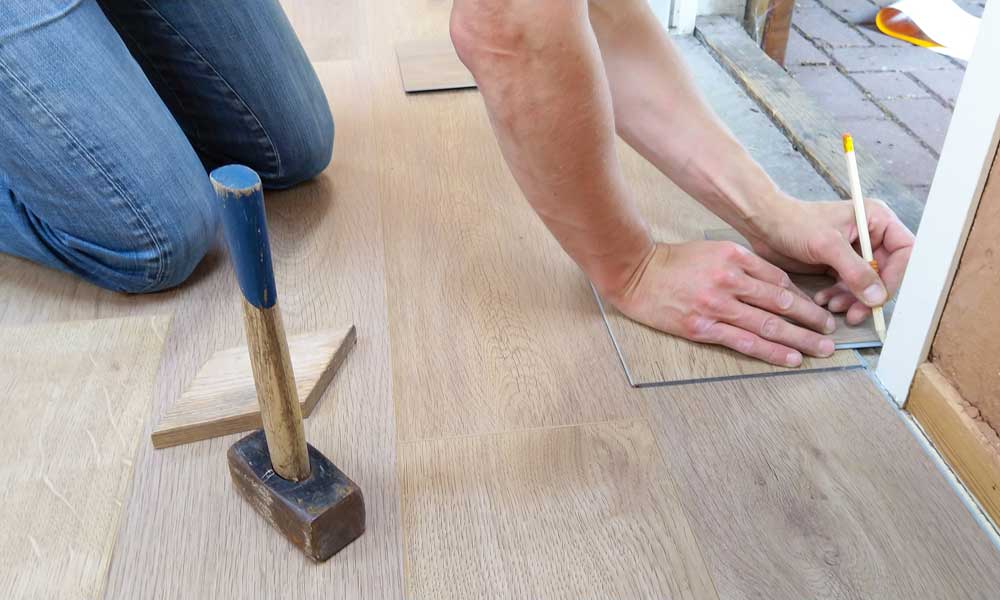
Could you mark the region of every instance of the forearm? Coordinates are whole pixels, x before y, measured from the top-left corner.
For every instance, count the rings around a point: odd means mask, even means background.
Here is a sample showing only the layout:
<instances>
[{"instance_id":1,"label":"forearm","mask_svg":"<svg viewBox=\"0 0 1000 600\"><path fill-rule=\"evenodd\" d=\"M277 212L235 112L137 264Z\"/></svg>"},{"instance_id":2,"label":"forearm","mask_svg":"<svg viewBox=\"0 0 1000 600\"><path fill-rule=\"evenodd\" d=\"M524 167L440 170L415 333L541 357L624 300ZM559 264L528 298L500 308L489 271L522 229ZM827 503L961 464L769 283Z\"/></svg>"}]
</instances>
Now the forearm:
<instances>
[{"instance_id":1,"label":"forearm","mask_svg":"<svg viewBox=\"0 0 1000 600\"><path fill-rule=\"evenodd\" d=\"M510 2L456 0L452 20L452 36L460 56L476 78L504 156L523 193L562 246L601 290L620 289L652 248L652 238L630 198L615 151L615 132L610 93L584 1L551 3L517 0Z\"/></svg>"},{"instance_id":2,"label":"forearm","mask_svg":"<svg viewBox=\"0 0 1000 600\"><path fill-rule=\"evenodd\" d=\"M599 42L612 92L617 131L629 144L690 195L736 228L745 232L753 225L755 216L767 212L770 203L788 200L712 111L697 90L681 57L644 0L591 0L591 19Z\"/></svg>"}]
</instances>

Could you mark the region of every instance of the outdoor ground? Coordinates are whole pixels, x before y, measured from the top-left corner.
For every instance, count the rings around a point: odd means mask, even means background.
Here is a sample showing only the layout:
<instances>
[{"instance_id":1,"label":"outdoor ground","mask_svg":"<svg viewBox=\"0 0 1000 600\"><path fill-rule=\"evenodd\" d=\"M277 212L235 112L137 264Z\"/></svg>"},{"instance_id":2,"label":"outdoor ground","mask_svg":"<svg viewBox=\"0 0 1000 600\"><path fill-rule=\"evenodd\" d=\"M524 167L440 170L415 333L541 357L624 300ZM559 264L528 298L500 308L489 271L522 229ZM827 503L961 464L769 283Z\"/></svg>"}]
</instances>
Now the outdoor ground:
<instances>
[{"instance_id":1,"label":"outdoor ground","mask_svg":"<svg viewBox=\"0 0 1000 600\"><path fill-rule=\"evenodd\" d=\"M965 63L883 35L873 24L878 7L892 3L888 0L796 0L785 65L791 75L856 138L858 144L873 153L887 171L912 190L921 202L926 198L964 72ZM957 0L958 4L977 17L981 15L986 0Z\"/></svg>"}]
</instances>

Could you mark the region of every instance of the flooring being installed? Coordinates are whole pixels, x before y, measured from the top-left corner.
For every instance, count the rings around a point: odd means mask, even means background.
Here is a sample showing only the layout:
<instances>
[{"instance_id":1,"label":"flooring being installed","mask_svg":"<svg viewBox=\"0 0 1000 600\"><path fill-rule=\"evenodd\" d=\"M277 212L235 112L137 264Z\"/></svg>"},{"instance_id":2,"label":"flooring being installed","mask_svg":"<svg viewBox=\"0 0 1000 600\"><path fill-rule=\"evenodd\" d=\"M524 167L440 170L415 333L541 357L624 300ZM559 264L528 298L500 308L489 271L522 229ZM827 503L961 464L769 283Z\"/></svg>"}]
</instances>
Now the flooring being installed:
<instances>
[{"instance_id":1,"label":"flooring being installed","mask_svg":"<svg viewBox=\"0 0 1000 600\"><path fill-rule=\"evenodd\" d=\"M307 438L363 488L368 512L366 534L321 567L310 563L235 494L224 457L237 435L161 450L142 443L135 464L135 480L109 570L107 597L186 597L412 598L636 596L692 598L915 597L985 597L1000 584L1000 557L897 415L861 370L642 389L629 387L587 281L552 239L521 196L501 158L477 90L405 95L394 48L399 42L447 37L449 2L327 1L284 2L330 99L338 130L333 163L315 182L266 196L279 295L290 336L355 322L358 342L306 424ZM84 317L174 313L152 399L156 420L215 351L243 344L239 292L223 251L216 248L187 285L173 292L140 297L113 294L10 257L0 257L0 324L33 323ZM676 236L722 226L624 148L625 169L638 194L670 203ZM797 192L829 197L819 177L792 178L806 163L785 165L796 156L765 117L733 127L780 182L783 172ZM679 40L699 80L721 109L751 112L746 98L693 39Z\"/></svg>"}]
</instances>

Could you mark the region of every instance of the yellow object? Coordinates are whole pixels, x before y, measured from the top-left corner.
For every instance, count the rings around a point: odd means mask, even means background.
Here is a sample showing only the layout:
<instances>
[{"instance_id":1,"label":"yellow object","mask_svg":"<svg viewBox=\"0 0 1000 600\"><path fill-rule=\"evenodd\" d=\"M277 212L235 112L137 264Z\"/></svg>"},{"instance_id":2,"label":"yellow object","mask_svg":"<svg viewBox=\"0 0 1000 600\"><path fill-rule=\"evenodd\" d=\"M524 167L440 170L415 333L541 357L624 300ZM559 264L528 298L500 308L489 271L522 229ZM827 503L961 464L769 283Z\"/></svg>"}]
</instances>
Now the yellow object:
<instances>
[{"instance_id":1,"label":"yellow object","mask_svg":"<svg viewBox=\"0 0 1000 600\"><path fill-rule=\"evenodd\" d=\"M843 135L843 146L845 152L853 152L854 150L853 141L852 137L848 132Z\"/></svg>"},{"instance_id":2,"label":"yellow object","mask_svg":"<svg viewBox=\"0 0 1000 600\"><path fill-rule=\"evenodd\" d=\"M902 40L921 47L934 48L941 47L941 45L928 38L916 23L911 20L907 15L897 9L890 6L881 8L876 15L875 22L878 29L888 36Z\"/></svg>"}]
</instances>

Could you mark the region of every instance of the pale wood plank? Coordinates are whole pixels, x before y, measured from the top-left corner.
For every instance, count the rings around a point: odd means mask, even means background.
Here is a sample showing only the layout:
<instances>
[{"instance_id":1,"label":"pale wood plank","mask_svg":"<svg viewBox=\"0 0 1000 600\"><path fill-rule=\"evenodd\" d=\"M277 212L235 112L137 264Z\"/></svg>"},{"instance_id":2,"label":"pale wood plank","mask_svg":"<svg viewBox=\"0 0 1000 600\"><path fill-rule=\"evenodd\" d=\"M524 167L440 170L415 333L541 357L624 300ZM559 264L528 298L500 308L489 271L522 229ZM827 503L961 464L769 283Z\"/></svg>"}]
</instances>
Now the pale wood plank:
<instances>
[{"instance_id":1,"label":"pale wood plank","mask_svg":"<svg viewBox=\"0 0 1000 600\"><path fill-rule=\"evenodd\" d=\"M904 408L912 414L947 460L949 464L995 522L1000 522L1000 437L983 419L981 412L967 401L938 368L934 362L921 365L915 376L913 385Z\"/></svg>"},{"instance_id":2,"label":"pale wood plank","mask_svg":"<svg viewBox=\"0 0 1000 600\"><path fill-rule=\"evenodd\" d=\"M247 346L241 346L216 352L200 369L192 382L177 401L167 408L151 434L153 446L159 449L261 428L262 420ZM302 417L309 417L337 371L356 342L356 329L351 326L343 329L330 329L291 337L288 341L289 350Z\"/></svg>"},{"instance_id":3,"label":"pale wood plank","mask_svg":"<svg viewBox=\"0 0 1000 600\"><path fill-rule=\"evenodd\" d=\"M359 0L279 0L300 41L310 60L316 62L358 58L364 36L364 28L357 25L363 24L364 12ZM345 23L353 25L345 28Z\"/></svg>"},{"instance_id":4,"label":"pale wood plank","mask_svg":"<svg viewBox=\"0 0 1000 600\"><path fill-rule=\"evenodd\" d=\"M831 335L837 349L855 348L878 347L882 345L879 339L871 317L856 326L847 324L844 313L834 314L837 330ZM792 280L800 289L811 297L820 291L834 284L834 280L830 277L823 275L806 275L790 273ZM736 231L731 229L724 229L710 230L705 232L705 240L730 241L751 249L749 242ZM891 303L885 307L885 316L887 320L891 318Z\"/></svg>"},{"instance_id":5,"label":"pale wood plank","mask_svg":"<svg viewBox=\"0 0 1000 600\"><path fill-rule=\"evenodd\" d=\"M399 421L400 441L635 417L637 408L629 396L616 403L601 402L593 390L618 390L625 381L584 276L543 226L507 171L479 93L403 95L400 91L392 47L379 47L376 140L383 169L380 193L385 230L388 300L393 362L393 387ZM389 39L447 38L448 7L409 1L400 6L374 2L372 19Z\"/></svg>"},{"instance_id":6,"label":"pale wood plank","mask_svg":"<svg viewBox=\"0 0 1000 600\"><path fill-rule=\"evenodd\" d=\"M721 597L785 599L820 598L986 598L1000 587L1000 556L889 404L863 372L810 373L795 377L760 378L644 390L647 414Z\"/></svg>"},{"instance_id":7,"label":"pale wood plank","mask_svg":"<svg viewBox=\"0 0 1000 600\"><path fill-rule=\"evenodd\" d=\"M0 329L0 392L3 398L4 433L0 438L0 452L4 457L0 472L0 587L5 598L101 598L124 505L128 502L136 450L149 415L155 378L170 318L153 316L122 319L103 319Z\"/></svg>"},{"instance_id":8,"label":"pale wood plank","mask_svg":"<svg viewBox=\"0 0 1000 600\"><path fill-rule=\"evenodd\" d=\"M459 59L450 40L446 38L435 40L419 40L397 44L396 51L403 88L407 93L468 88L477 86L470 72Z\"/></svg>"},{"instance_id":9,"label":"pale wood plank","mask_svg":"<svg viewBox=\"0 0 1000 600\"><path fill-rule=\"evenodd\" d=\"M409 443L401 445L400 454L408 598L560 598L615 597L716 598L712 582L704 568L701 554L677 500L677 494L648 426L641 420Z\"/></svg>"}]
</instances>

